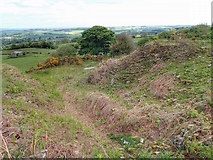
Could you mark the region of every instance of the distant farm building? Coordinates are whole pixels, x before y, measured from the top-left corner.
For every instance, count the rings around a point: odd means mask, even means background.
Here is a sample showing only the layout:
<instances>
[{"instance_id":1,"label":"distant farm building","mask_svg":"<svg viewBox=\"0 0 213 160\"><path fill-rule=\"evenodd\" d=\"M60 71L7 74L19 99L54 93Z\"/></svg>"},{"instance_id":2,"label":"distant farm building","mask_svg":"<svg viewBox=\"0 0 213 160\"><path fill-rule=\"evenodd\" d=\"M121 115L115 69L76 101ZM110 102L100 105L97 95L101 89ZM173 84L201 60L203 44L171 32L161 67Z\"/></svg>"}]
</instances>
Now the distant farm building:
<instances>
[{"instance_id":1,"label":"distant farm building","mask_svg":"<svg viewBox=\"0 0 213 160\"><path fill-rule=\"evenodd\" d=\"M15 51L11 53L10 57L17 57L25 55L25 52L21 51Z\"/></svg>"}]
</instances>

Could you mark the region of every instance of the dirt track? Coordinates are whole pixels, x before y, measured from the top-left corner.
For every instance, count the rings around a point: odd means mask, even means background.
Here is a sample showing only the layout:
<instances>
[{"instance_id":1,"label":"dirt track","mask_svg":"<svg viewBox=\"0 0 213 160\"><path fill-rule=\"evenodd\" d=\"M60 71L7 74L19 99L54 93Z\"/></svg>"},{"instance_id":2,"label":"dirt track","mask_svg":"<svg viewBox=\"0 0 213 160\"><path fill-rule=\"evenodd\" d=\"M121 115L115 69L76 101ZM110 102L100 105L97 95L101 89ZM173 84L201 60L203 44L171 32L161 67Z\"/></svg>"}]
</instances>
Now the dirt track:
<instances>
[{"instance_id":1,"label":"dirt track","mask_svg":"<svg viewBox=\"0 0 213 160\"><path fill-rule=\"evenodd\" d=\"M102 150L107 158L108 157L105 147L100 143L107 140L107 143L112 143L110 139L106 136L107 134L104 129L104 128L100 126L94 125L93 119L89 117L90 116L84 113L78 107L78 106L75 101L75 95L69 92L65 92L63 95L63 97L65 105L65 113L66 113L70 114L73 118L81 122L83 125L84 126L91 129L91 136L86 140L85 140L87 145L88 144L90 146L82 146L81 143L82 143L80 139L75 141L74 145L73 143L74 148L73 148L75 156L76 157L84 157L83 153L85 153L85 149L87 148L88 149L89 147L90 152L92 152L92 148L95 143L97 143L97 146L102 149Z\"/></svg>"}]
</instances>

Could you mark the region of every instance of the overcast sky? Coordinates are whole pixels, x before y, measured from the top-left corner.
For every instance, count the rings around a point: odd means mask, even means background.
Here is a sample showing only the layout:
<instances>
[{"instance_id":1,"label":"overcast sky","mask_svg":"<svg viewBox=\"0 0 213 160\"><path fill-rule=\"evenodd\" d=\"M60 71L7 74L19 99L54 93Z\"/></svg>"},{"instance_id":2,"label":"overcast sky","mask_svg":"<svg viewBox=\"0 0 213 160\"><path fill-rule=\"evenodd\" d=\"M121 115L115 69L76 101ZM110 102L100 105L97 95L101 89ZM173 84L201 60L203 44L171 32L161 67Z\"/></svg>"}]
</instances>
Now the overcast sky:
<instances>
[{"instance_id":1,"label":"overcast sky","mask_svg":"<svg viewBox=\"0 0 213 160\"><path fill-rule=\"evenodd\" d=\"M162 25L194 25L202 23L206 23L210 24L211 16L211 0L0 0L1 28L39 28L70 27L90 27L94 25L113 26L127 26Z\"/></svg>"}]
</instances>

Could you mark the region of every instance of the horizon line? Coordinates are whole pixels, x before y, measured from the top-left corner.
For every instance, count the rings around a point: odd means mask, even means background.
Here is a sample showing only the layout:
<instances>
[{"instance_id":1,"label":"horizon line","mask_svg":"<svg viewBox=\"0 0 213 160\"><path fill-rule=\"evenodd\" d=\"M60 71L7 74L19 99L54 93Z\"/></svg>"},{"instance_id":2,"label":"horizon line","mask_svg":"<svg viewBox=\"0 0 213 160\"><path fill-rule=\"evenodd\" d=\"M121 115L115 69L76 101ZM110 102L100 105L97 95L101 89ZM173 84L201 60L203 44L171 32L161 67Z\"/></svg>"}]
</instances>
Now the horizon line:
<instances>
[{"instance_id":1,"label":"horizon line","mask_svg":"<svg viewBox=\"0 0 213 160\"><path fill-rule=\"evenodd\" d=\"M0 28L0 30L14 30L18 29L16 30L33 29L70 29L85 28L90 28L94 26L102 26L104 25L93 25L93 26L89 27L91 26L87 26L71 27L29 27L23 28L25 27L10 28L6 28L4 27ZM196 25L189 24L183 25L179 24L175 25L140 25L142 26L138 25L131 25L115 26L104 26L104 27L108 28L121 27L155 27L160 26L164 27L168 27L172 26L170 27L181 26L194 26L204 24L202 25L207 25L212 26L206 23L202 23L200 24L194 24Z\"/></svg>"}]
</instances>

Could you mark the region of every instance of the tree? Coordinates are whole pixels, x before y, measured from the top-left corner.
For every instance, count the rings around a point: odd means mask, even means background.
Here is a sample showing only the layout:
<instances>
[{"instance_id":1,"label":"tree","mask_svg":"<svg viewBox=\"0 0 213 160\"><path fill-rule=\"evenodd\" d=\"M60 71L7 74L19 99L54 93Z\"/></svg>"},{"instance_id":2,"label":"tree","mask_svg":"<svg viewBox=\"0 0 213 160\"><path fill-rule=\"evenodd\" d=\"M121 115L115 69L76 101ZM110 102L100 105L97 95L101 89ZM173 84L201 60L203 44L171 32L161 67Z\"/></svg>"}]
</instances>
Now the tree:
<instances>
[{"instance_id":1,"label":"tree","mask_svg":"<svg viewBox=\"0 0 213 160\"><path fill-rule=\"evenodd\" d=\"M54 56L60 56L58 57L67 56L76 55L77 50L74 48L72 44L66 44L61 46L56 50L56 54L55 52Z\"/></svg>"},{"instance_id":2,"label":"tree","mask_svg":"<svg viewBox=\"0 0 213 160\"><path fill-rule=\"evenodd\" d=\"M123 33L119 34L116 38L116 41L115 42L111 47L111 52L112 56L123 54L128 54L132 51L134 50L135 46L133 41L132 38L125 33Z\"/></svg>"},{"instance_id":3,"label":"tree","mask_svg":"<svg viewBox=\"0 0 213 160\"><path fill-rule=\"evenodd\" d=\"M99 26L93 26L93 27L86 30L82 33L82 35L80 43L80 54L84 54L89 53L95 55L99 54L101 52L105 54L106 54L110 51L110 47L112 40L113 42L114 36L114 32L110 30L105 27Z\"/></svg>"}]
</instances>

